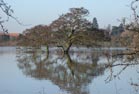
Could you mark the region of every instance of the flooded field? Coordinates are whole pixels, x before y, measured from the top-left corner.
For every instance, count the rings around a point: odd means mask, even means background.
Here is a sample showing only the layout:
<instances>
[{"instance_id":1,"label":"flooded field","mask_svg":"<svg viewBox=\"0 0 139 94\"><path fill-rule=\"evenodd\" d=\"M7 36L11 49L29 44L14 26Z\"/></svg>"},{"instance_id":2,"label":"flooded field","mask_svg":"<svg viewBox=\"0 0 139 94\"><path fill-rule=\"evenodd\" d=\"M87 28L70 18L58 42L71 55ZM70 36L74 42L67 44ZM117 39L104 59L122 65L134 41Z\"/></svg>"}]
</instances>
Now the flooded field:
<instances>
[{"instance_id":1,"label":"flooded field","mask_svg":"<svg viewBox=\"0 0 139 94\"><path fill-rule=\"evenodd\" d=\"M123 52L127 49L125 48L86 48L82 47L78 48L71 48L70 53L66 54L61 53L60 49L55 48L53 47L49 49L49 53L45 51L45 49L24 48L10 47L0 47L0 94L138 94L139 86L139 63L138 56L132 56L124 55L112 56Z\"/></svg>"}]
</instances>

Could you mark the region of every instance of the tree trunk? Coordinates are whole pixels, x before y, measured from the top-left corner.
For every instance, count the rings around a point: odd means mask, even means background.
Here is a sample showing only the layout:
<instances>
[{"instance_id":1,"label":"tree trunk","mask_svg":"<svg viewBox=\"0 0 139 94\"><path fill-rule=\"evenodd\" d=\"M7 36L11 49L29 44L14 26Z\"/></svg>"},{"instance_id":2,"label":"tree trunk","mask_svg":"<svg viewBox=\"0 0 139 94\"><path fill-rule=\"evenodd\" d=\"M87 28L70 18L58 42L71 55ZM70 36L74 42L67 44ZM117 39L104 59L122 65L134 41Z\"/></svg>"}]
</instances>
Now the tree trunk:
<instances>
[{"instance_id":1,"label":"tree trunk","mask_svg":"<svg viewBox=\"0 0 139 94\"><path fill-rule=\"evenodd\" d=\"M46 47L47 58L48 60L49 52L49 46L47 44Z\"/></svg>"},{"instance_id":2,"label":"tree trunk","mask_svg":"<svg viewBox=\"0 0 139 94\"><path fill-rule=\"evenodd\" d=\"M66 43L63 48L64 54L68 54L71 46L72 46L72 43Z\"/></svg>"}]
</instances>

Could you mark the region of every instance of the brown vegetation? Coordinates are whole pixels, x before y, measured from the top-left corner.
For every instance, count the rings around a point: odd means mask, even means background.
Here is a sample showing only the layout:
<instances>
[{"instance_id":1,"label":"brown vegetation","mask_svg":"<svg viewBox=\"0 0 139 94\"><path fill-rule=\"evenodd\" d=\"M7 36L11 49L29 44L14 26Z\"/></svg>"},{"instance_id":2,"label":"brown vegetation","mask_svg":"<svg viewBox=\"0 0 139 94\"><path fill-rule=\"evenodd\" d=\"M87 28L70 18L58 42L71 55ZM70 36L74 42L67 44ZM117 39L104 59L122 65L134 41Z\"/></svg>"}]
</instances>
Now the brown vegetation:
<instances>
[{"instance_id":1,"label":"brown vegetation","mask_svg":"<svg viewBox=\"0 0 139 94\"><path fill-rule=\"evenodd\" d=\"M85 17L89 14L88 10L81 7L82 8L71 8L69 12L60 16L59 18L52 22L49 26L45 26L39 25L34 27L30 29L25 30L20 38L19 45L40 46L44 45L46 46L51 45L55 46L62 47L63 51L66 53L68 53L69 50L72 45L93 46L97 46L102 44L98 42L104 41L108 41L109 39L109 38L105 36L105 30L100 29L92 28L92 23L88 21Z\"/></svg>"}]
</instances>

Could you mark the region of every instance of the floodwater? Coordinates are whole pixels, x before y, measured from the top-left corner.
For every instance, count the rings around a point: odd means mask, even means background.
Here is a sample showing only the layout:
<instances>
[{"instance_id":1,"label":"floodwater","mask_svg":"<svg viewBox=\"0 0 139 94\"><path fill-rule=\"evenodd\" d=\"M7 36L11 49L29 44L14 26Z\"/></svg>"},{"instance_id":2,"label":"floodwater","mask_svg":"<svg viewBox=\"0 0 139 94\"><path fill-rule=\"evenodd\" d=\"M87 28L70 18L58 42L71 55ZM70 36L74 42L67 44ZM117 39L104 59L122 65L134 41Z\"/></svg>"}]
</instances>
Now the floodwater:
<instances>
[{"instance_id":1,"label":"floodwater","mask_svg":"<svg viewBox=\"0 0 139 94\"><path fill-rule=\"evenodd\" d=\"M86 48L72 48L69 54L66 55L62 54L60 50L56 48L50 48L49 54L43 49L22 48L10 47L0 47L0 94L139 94L139 67L138 62L139 64L138 56L126 56L120 55L112 57L114 54L121 53L127 49L121 48L108 49Z\"/></svg>"}]
</instances>

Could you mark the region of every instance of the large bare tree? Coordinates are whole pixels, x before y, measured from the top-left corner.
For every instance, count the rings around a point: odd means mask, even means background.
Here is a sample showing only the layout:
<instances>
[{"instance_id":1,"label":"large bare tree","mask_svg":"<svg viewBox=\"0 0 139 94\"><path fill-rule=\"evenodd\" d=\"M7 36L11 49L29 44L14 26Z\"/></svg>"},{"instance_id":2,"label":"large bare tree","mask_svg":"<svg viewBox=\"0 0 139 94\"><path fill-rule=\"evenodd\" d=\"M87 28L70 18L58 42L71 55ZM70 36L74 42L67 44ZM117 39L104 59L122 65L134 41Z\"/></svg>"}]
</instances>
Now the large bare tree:
<instances>
[{"instance_id":1,"label":"large bare tree","mask_svg":"<svg viewBox=\"0 0 139 94\"><path fill-rule=\"evenodd\" d=\"M94 44L94 41L98 40L98 36L102 38L103 36L104 38L104 33L102 32L95 32L94 34L90 35L90 32L89 32L92 26L91 27L91 22L86 19L87 15L88 17L89 12L88 10L82 7L80 8L70 8L70 12L67 13L60 16L57 20L53 21L51 25L50 24L51 29L54 33L55 37L55 40L54 40L57 44L57 45L62 47L65 53L69 53L68 52L70 48L74 43L79 44ZM97 30L100 31L102 30ZM91 39L94 38L93 40Z\"/></svg>"}]
</instances>

